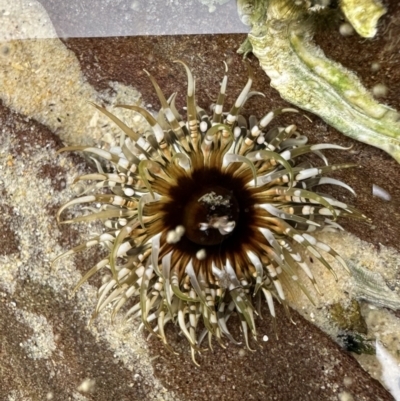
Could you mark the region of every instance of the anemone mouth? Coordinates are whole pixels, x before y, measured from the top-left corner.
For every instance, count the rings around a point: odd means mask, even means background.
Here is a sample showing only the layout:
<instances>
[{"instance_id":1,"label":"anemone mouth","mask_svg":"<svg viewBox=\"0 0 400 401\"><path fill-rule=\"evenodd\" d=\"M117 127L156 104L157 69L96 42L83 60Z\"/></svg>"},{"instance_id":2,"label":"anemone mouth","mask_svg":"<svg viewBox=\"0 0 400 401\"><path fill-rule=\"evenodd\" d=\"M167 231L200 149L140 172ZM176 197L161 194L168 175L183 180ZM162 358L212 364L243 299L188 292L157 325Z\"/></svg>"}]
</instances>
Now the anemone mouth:
<instances>
[{"instance_id":1,"label":"anemone mouth","mask_svg":"<svg viewBox=\"0 0 400 401\"><path fill-rule=\"evenodd\" d=\"M222 171L217 167L194 170L190 175L185 174L178 177L176 185L169 187L164 195L157 204L148 205L148 214L161 212L162 225L169 231L183 225L185 232L181 239L175 244L176 248L194 255L203 248L207 255L207 260L211 258L216 254L226 254L230 248L238 248L245 243L245 238L252 237L251 223L254 218L254 211L255 201L243 176L235 177L228 173Z\"/></svg>"},{"instance_id":2,"label":"anemone mouth","mask_svg":"<svg viewBox=\"0 0 400 401\"><path fill-rule=\"evenodd\" d=\"M335 221L337 217L349 217L367 221L366 217L355 208L313 190L321 184L340 185L352 191L345 183L325 176L329 172L339 169L356 167L352 164L329 165L321 149L347 149L333 144L307 145L307 138L299 133L294 125L269 129L269 124L278 113L297 111L292 109L280 109L269 112L259 120L250 118L248 123L239 113L246 99L258 93L250 91L253 73L229 113L222 113L227 81L227 67L212 117L196 105L194 97L194 81L189 68L181 61L188 75L187 122L183 121L174 104L175 96L166 100L154 78L150 77L163 107L157 117L136 106L121 106L143 114L155 132L152 138L137 134L106 109L96 106L122 129L121 146L113 151L84 147L70 147L63 150L87 152L110 163L113 167L108 171L97 161L98 173L81 176L77 181L89 181L87 194L70 201L60 208L56 218L63 223L89 221L97 219L104 221L105 232L59 256L56 260L100 243L109 250L108 256L93 266L78 283L74 291L99 271L109 270L111 274L100 289L94 317L108 305L113 305L113 316L133 298L133 305L126 313L127 318L140 319L143 326L167 345L164 327L170 321L175 322L190 344L193 362L204 336L208 336L209 344L214 337L223 347L223 337L237 343L230 333L227 323L233 311L238 314L247 348L249 331L255 339L257 335L254 315L258 314L253 302L265 298L271 315L275 318L274 297L287 308L283 281L292 280L311 298L309 293L298 279L298 271L302 270L318 291L317 283L302 254L311 254L334 274L332 267L322 253L328 254L346 268L345 261L328 245L317 241L311 234L316 229L332 231L343 228ZM63 210L88 203L101 204L100 209L88 208L90 212L69 220L61 221ZM325 164L313 168L308 162L298 163L297 157L310 152L318 154ZM204 323L204 330L199 334L199 322ZM296 251L294 243L302 249L303 253ZM108 188L108 193L102 192L102 188Z\"/></svg>"}]
</instances>

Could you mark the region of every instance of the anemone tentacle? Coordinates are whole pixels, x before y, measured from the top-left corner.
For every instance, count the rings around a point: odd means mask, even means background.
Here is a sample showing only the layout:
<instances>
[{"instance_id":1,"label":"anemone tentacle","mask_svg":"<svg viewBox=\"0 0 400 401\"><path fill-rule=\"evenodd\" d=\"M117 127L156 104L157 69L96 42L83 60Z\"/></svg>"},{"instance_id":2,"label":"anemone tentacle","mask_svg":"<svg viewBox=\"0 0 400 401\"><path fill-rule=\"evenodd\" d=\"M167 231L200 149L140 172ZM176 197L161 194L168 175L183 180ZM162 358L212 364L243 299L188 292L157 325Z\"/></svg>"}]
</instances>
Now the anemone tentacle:
<instances>
[{"instance_id":1,"label":"anemone tentacle","mask_svg":"<svg viewBox=\"0 0 400 401\"><path fill-rule=\"evenodd\" d=\"M249 349L249 335L257 336L255 318L259 313L253 304L253 299L265 298L271 316L276 319L273 297L287 308L284 284L287 279L294 280L312 301L311 296L299 279L297 270L302 270L318 291L318 284L304 257L293 245L298 244L303 251L315 257L335 275L334 270L322 253L328 254L346 268L344 261L331 247L316 240L310 233L316 230L342 230L336 219L344 216L368 221L367 217L353 207L313 190L320 184L338 185L353 191L346 183L324 176L334 170L357 167L353 164L329 165L320 150L329 149L347 150L334 144L308 145L306 137L298 132L295 125L270 129L269 124L278 113L297 111L288 107L271 111L258 121L253 117L249 123L239 114L243 105L251 95L252 71L245 87L228 113L223 112L228 76L227 65L212 117L196 105L194 80L188 65L178 60L185 68L188 78L187 107L187 123L183 121L175 107L175 93L167 100L153 77L148 73L162 105L157 117L136 106L120 105L144 116L154 131L153 138L138 134L102 107L95 106L110 117L124 132L120 147L109 151L95 148L69 147L60 151L82 151L94 155L99 172L82 176L76 180L89 182L89 190L81 197L70 201L59 209L56 217L62 224L97 219L104 221L106 232L60 255L56 260L99 244L109 249L109 255L90 269L80 281L74 291L96 273L105 270L111 271L98 293L98 300L94 316L111 304L113 308L112 316L127 306L126 319L139 319L145 328L168 345L164 327L169 322L175 322L190 344L193 361L197 352L201 352L201 342L207 335L210 347L213 337L222 347L224 337L237 344L226 323L234 311L239 315L245 344ZM100 202L101 208L86 207L89 213L62 220L62 216L68 208ZM309 162L297 163L298 156L316 152L326 165L313 167ZM102 158L113 167L105 169L99 162ZM204 329L200 334L200 322Z\"/></svg>"}]
</instances>

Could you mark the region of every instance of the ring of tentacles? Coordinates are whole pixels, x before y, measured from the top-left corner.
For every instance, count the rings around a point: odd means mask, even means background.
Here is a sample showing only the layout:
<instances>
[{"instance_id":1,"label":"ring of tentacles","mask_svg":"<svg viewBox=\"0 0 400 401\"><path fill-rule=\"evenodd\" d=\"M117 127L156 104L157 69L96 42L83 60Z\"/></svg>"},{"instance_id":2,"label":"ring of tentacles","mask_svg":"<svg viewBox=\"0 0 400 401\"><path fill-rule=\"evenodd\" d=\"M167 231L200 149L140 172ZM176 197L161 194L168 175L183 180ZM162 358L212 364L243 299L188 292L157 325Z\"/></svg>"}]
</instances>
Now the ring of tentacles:
<instances>
[{"instance_id":1,"label":"ring of tentacles","mask_svg":"<svg viewBox=\"0 0 400 401\"><path fill-rule=\"evenodd\" d=\"M124 307L127 318L140 320L143 326L168 346L164 326L169 322L174 322L190 344L193 361L203 339L207 336L210 344L214 337L223 347L223 337L237 343L229 331L228 320L234 312L239 316L244 341L249 348L249 332L256 339L257 302L264 297L271 315L275 319L274 299L286 306L283 282L294 281L308 294L297 275L300 268L318 290L312 271L305 261L307 254L317 259L335 274L323 254L329 254L346 268L345 262L329 245L316 241L311 231L342 229L336 221L338 216L366 220L365 216L355 208L313 190L320 184L340 185L352 191L345 183L324 176L332 171L356 166L352 164L329 165L321 149L347 149L333 144L307 144L307 138L298 131L295 125L271 128L270 123L277 114L297 111L288 107L271 111L259 120L251 116L248 121L239 113L245 101L258 92L251 92L253 77L250 67L247 83L229 112L223 111L227 80L227 65L218 97L210 115L196 104L194 79L188 66L180 60L185 69L188 79L186 121L182 119L175 105L175 93L167 100L153 77L148 73L160 101L161 109L157 116L137 106L118 105L143 115L152 128L152 135L139 134L103 107L95 106L121 128L120 146L109 151L92 147L77 146L64 148L60 151L82 151L96 158L98 173L83 175L76 180L88 182L87 193L62 205L57 215L59 222L66 223L99 220L104 221L104 232L99 235L59 256L56 260L101 243L108 251L107 256L92 267L77 284L75 291L97 272L107 270L105 282L99 290L94 316L111 303L114 315ZM61 220L61 214L72 206L90 211L68 220ZM322 165L314 167L307 161L298 162L298 157L309 153L318 154ZM101 207L82 208L83 204L95 204Z\"/></svg>"}]
</instances>

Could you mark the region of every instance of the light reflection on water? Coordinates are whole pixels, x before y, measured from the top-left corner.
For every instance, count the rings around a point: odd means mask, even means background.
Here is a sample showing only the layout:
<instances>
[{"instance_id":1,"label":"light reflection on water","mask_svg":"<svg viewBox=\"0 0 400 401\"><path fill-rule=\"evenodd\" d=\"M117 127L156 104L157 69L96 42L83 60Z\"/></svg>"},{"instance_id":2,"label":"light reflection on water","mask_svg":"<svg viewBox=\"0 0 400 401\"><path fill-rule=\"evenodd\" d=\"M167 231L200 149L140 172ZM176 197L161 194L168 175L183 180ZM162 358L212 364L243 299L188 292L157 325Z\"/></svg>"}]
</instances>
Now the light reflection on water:
<instances>
[{"instance_id":1,"label":"light reflection on water","mask_svg":"<svg viewBox=\"0 0 400 401\"><path fill-rule=\"evenodd\" d=\"M101 37L153 35L202 34L243 33L248 31L248 27L241 23L236 10L236 0L118 0L112 1L74 0L66 2L46 0L36 1L21 0L16 2L11 2L7 0L0 0L0 39L50 38L55 36L55 32L50 32L46 29L47 21L51 20L58 37ZM43 16L32 25L28 16L39 13ZM14 24L24 18L24 24Z\"/></svg>"}]
</instances>

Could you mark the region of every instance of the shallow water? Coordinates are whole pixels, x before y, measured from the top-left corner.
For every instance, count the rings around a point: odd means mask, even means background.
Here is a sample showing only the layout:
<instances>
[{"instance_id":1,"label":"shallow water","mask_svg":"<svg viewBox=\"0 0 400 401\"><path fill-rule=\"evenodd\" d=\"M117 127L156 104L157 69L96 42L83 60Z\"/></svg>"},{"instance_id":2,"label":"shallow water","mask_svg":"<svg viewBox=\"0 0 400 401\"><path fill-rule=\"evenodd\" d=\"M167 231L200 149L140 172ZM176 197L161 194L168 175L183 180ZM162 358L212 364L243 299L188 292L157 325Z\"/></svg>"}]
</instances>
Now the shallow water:
<instances>
[{"instance_id":1,"label":"shallow water","mask_svg":"<svg viewBox=\"0 0 400 401\"><path fill-rule=\"evenodd\" d=\"M22 1L1 4L3 25L0 29L0 85L2 133L0 137L0 169L2 246L0 252L0 335L3 345L0 366L0 398L6 400L57 399L100 400L213 400L265 399L298 400L393 399L374 378L383 381L381 363L386 358L350 353L334 342L342 332L332 317L330 305L341 302L346 307L352 298L357 300L368 331L364 336L373 344L377 339L399 364L399 315L385 299L400 295L399 239L400 193L398 183L399 165L382 152L344 137L313 116L312 123L301 115L278 118L278 124L295 123L314 142L331 142L354 147L344 155L328 154L330 162L354 162L366 166L337 176L355 187L357 198L341 189L330 192L341 201L354 204L373 219L372 226L351 222L343 225L349 233L322 233L319 237L365 273L350 278L338 264L333 264L338 276L338 282L314 260L310 263L323 293L321 298L308 286L316 305L295 289L289 298L294 326L278 306L278 341L273 331L267 309L263 306L263 320L257 319L259 346L252 341L253 353L243 347L228 343L225 350L214 344L214 351L203 352L199 358L200 368L192 365L188 345L175 326L168 327L168 336L178 356L168 352L154 339L148 340L135 323L125 323L121 315L111 324L109 310L99 316L91 326L86 327L96 302L96 292L101 283L99 278L91 280L70 299L68 295L83 273L99 260L99 251L92 250L51 267L51 259L102 229L99 224L56 225L56 210L80 190L71 185L76 177L93 169L88 159L55 152L64 145L83 144L109 149L118 144L119 130L87 102L112 104L125 103L140 105L154 112L160 107L143 67L156 78L166 95L178 91L177 107L181 110L185 103L186 78L181 68L171 62L184 58L196 75L197 102L204 108L216 99L224 70L223 61L229 65L228 105L233 103L247 79L246 67L236 53L247 31L236 15L235 3L171 1L159 2L104 2L100 4L44 1L40 3ZM386 34L377 38L386 44L378 49L353 38L357 46L367 46L371 56L359 54L360 63L378 59L382 67L373 77L361 75L364 80L394 80L387 101L399 109L393 98L400 81L389 75L397 62L398 45L389 34L400 14L399 8L392 2L391 14L384 18L382 30ZM247 103L245 113L260 116L269 110L287 105L269 85L269 81L253 56L249 61L256 74L253 88L266 94L266 98L256 97ZM149 128L144 119L126 111L118 111L118 116L140 133ZM370 272L379 276L383 284L374 286L381 304L370 296L362 280ZM382 187L392 196L390 201L372 196L372 184ZM317 38L326 52L337 56L338 47L331 48L325 32ZM340 45L349 52L354 43L339 37ZM235 337L242 337L234 316L231 321ZM351 59L349 68L356 68L357 60Z\"/></svg>"}]
</instances>

